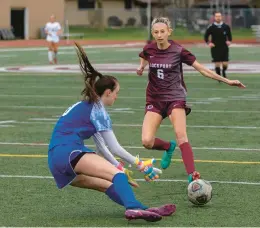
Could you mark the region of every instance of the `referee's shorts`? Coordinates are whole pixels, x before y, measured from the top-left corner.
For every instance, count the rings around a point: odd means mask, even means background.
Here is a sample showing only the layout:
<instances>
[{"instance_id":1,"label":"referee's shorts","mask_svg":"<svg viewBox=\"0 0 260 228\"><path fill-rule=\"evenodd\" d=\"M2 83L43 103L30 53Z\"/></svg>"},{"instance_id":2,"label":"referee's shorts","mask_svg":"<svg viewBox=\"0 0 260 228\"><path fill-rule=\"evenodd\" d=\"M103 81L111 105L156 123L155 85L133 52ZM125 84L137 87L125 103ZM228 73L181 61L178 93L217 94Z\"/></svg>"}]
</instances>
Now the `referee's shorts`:
<instances>
[{"instance_id":1,"label":"referee's shorts","mask_svg":"<svg viewBox=\"0 0 260 228\"><path fill-rule=\"evenodd\" d=\"M229 49L226 45L226 47L212 47L211 50L212 62L228 62L229 60Z\"/></svg>"}]
</instances>

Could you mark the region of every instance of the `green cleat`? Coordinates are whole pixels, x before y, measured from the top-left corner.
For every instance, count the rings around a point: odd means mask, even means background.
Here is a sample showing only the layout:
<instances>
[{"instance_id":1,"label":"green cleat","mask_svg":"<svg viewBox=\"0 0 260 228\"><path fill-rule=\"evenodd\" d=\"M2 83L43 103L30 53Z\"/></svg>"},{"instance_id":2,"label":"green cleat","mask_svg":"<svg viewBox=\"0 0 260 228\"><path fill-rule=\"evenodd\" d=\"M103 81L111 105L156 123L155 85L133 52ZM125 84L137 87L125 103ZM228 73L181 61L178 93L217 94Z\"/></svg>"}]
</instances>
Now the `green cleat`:
<instances>
[{"instance_id":1,"label":"green cleat","mask_svg":"<svg viewBox=\"0 0 260 228\"><path fill-rule=\"evenodd\" d=\"M164 152L161 162L161 166L163 170L164 169L168 168L171 162L172 157L175 149L176 147L176 142L172 140L171 142L170 140L170 144L171 144L169 149L168 150Z\"/></svg>"}]
</instances>

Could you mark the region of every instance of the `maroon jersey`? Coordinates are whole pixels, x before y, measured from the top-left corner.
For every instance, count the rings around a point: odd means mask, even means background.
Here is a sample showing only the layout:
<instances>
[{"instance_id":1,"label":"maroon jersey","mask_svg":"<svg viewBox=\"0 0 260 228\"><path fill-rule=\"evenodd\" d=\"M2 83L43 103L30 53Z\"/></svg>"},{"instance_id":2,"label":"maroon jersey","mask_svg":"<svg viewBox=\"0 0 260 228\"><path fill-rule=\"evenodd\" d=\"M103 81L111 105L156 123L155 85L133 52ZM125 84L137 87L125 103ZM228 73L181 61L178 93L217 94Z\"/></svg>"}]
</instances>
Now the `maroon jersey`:
<instances>
[{"instance_id":1,"label":"maroon jersey","mask_svg":"<svg viewBox=\"0 0 260 228\"><path fill-rule=\"evenodd\" d=\"M167 101L186 100L186 87L183 79L183 75L182 62L188 65L192 65L195 61L196 57L187 50L180 45L171 40L169 41L170 45L167 49L163 50L158 49L157 44L153 43L147 44L143 49L143 51L138 55L149 62L149 74L148 76L149 80L146 91L146 99L148 102L157 101Z\"/></svg>"}]
</instances>

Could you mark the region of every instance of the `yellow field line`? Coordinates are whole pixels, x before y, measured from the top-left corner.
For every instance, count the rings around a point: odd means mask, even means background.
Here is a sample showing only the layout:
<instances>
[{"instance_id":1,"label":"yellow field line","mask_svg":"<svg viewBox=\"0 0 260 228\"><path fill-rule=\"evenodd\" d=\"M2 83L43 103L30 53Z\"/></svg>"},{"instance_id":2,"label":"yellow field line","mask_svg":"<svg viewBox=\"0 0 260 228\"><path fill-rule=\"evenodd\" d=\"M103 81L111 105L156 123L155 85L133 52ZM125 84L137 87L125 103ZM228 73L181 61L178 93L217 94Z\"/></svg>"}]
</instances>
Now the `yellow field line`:
<instances>
[{"instance_id":1,"label":"yellow field line","mask_svg":"<svg viewBox=\"0 0 260 228\"><path fill-rule=\"evenodd\" d=\"M247 164L251 165L255 164L256 165L260 165L260 161L233 161L225 160L227 161L219 160L195 160L196 163L214 163L231 164ZM33 158L47 158L47 155L43 155L35 154L36 155L30 154L0 154L0 157L16 157ZM182 162L182 159L172 159L173 162ZM146 160L150 158L141 158L142 160ZM157 161L159 161L162 159L160 158L156 158Z\"/></svg>"},{"instance_id":2,"label":"yellow field line","mask_svg":"<svg viewBox=\"0 0 260 228\"><path fill-rule=\"evenodd\" d=\"M43 155L35 154L37 155L27 154L22 154L24 155L20 154L0 154L0 157L18 157L33 158L47 158L47 155Z\"/></svg>"}]
</instances>

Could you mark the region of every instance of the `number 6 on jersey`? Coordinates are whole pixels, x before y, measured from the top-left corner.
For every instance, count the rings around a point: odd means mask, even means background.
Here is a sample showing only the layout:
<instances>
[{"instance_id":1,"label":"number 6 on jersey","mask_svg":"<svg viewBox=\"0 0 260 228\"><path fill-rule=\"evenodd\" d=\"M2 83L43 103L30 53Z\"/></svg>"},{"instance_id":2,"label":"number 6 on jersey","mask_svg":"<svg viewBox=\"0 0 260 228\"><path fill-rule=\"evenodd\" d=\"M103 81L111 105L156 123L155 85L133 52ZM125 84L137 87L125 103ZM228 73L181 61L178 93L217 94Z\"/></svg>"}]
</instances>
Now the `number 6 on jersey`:
<instances>
[{"instance_id":1,"label":"number 6 on jersey","mask_svg":"<svg viewBox=\"0 0 260 228\"><path fill-rule=\"evenodd\" d=\"M157 77L161 79L164 79L164 74L163 69L157 69Z\"/></svg>"}]
</instances>

